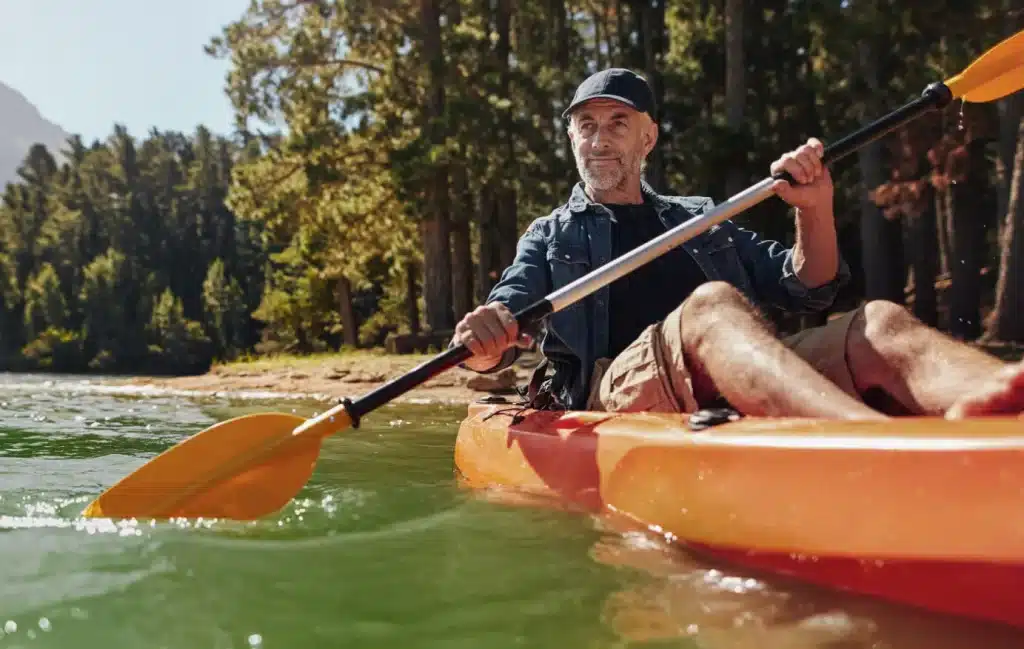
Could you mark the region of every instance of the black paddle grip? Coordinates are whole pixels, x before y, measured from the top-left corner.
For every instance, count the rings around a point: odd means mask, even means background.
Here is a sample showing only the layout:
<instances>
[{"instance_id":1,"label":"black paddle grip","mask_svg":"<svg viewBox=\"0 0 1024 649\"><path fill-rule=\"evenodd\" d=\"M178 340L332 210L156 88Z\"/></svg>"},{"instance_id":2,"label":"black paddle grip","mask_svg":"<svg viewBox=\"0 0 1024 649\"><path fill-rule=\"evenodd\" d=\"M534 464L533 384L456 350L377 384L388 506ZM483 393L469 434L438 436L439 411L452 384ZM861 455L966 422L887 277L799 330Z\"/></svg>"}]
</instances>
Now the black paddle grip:
<instances>
[{"instance_id":1,"label":"black paddle grip","mask_svg":"<svg viewBox=\"0 0 1024 649\"><path fill-rule=\"evenodd\" d=\"M403 375L388 382L355 401L346 401L346 410L354 422L358 422L359 418L445 371L460 364L471 357L473 353L465 346L460 344L452 347L430 360L423 363ZM532 304L515 315L521 331L528 331L532 328L553 310L551 303L545 298Z\"/></svg>"},{"instance_id":2,"label":"black paddle grip","mask_svg":"<svg viewBox=\"0 0 1024 649\"><path fill-rule=\"evenodd\" d=\"M944 107L952 101L952 93L943 82L934 82L926 87L919 98L912 101L832 144L824 149L822 161L827 165L842 159L864 146L915 119L925 112ZM784 171L771 175L774 180L785 180L793 185L798 184L788 172Z\"/></svg>"}]
</instances>

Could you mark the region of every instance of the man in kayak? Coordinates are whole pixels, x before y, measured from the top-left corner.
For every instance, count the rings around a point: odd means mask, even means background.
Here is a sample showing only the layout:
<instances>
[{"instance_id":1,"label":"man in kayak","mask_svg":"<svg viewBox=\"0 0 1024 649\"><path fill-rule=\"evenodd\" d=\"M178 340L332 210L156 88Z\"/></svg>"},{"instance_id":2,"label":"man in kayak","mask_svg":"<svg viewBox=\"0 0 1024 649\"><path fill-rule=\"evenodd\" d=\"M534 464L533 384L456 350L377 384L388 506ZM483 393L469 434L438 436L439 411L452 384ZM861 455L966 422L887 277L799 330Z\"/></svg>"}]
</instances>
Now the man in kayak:
<instances>
[{"instance_id":1,"label":"man in kayak","mask_svg":"<svg viewBox=\"0 0 1024 649\"><path fill-rule=\"evenodd\" d=\"M755 305L772 305L798 313L827 309L851 274L838 249L833 209L833 186L829 171L822 163L823 145L814 138L772 163L771 174L785 169L798 184L776 181L775 194L795 209L796 242L790 249L726 220L570 307L548 317L540 349L554 370L541 390L563 408L592 410L692 412L722 399L746 415L863 419L898 413L957 417L1024 411L1024 364L1007 364L924 325L900 305L874 300L823 325L779 340ZM644 162L658 138L653 94L645 79L627 70L615 68L593 74L580 85L563 116L569 118L568 130L580 179L567 202L531 224L518 242L517 253L484 304L468 314L456 325L454 341L464 344L475 354L464 365L480 373L496 372L512 363L529 337L518 329L513 313L714 205L708 197L658 195L642 178ZM882 394L890 407L875 409L864 401L868 394Z\"/></svg>"}]
</instances>

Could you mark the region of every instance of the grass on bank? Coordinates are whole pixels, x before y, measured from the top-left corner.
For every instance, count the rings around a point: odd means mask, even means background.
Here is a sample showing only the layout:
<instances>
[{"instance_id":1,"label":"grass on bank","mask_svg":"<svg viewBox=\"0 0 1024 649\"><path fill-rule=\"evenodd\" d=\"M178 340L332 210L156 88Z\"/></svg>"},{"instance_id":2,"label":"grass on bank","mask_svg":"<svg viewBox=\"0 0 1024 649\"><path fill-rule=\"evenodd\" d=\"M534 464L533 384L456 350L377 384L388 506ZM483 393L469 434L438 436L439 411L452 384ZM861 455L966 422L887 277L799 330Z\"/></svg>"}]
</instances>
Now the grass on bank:
<instances>
[{"instance_id":1,"label":"grass on bank","mask_svg":"<svg viewBox=\"0 0 1024 649\"><path fill-rule=\"evenodd\" d=\"M363 362L368 364L385 362L402 364L411 367L434 357L436 354L424 353L398 355L389 353L383 348L356 349L344 348L337 351L299 355L287 353L277 353L269 355L248 355L226 362L218 363L211 369L226 371L240 370L259 371L269 371L285 369L298 369L319 367L328 364L354 365Z\"/></svg>"}]
</instances>

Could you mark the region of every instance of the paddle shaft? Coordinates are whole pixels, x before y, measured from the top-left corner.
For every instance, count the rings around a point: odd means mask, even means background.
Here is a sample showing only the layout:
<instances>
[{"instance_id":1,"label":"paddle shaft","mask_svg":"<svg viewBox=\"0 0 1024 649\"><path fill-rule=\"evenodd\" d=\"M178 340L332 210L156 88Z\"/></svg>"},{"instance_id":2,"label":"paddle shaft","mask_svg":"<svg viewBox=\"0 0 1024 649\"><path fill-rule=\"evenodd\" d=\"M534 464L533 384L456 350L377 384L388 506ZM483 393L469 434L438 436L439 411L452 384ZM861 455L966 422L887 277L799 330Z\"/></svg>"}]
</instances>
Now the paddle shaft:
<instances>
[{"instance_id":1,"label":"paddle shaft","mask_svg":"<svg viewBox=\"0 0 1024 649\"><path fill-rule=\"evenodd\" d=\"M931 110L944 107L952 101L952 93L944 83L936 82L926 87L921 96L849 135L826 147L823 153L823 164L827 165L837 161L856 151L871 142L880 138ZM773 179L783 179L792 184L796 184L795 180L785 171L773 175Z\"/></svg>"},{"instance_id":2,"label":"paddle shaft","mask_svg":"<svg viewBox=\"0 0 1024 649\"><path fill-rule=\"evenodd\" d=\"M529 329L551 313L558 312L716 225L774 195L771 187L778 178L795 182L784 171L757 183L704 213L678 225L646 243L546 296L515 314L520 330ZM360 418L428 380L468 359L473 354L463 345L457 345L354 401L347 400L297 429L297 434L323 420L339 414L343 408L356 426ZM822 162L829 164L838 160L929 111L947 105L953 96L943 83L937 82L928 86L918 98L825 148Z\"/></svg>"}]
</instances>

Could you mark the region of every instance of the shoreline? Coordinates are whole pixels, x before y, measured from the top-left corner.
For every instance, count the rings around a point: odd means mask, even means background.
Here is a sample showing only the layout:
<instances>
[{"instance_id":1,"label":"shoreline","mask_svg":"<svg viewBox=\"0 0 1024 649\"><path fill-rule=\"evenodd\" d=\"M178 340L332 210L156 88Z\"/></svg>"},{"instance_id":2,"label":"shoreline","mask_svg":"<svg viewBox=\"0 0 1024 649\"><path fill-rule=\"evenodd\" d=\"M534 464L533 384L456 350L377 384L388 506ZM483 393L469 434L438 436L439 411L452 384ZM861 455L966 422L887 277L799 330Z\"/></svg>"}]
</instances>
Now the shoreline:
<instances>
[{"instance_id":1,"label":"shoreline","mask_svg":"<svg viewBox=\"0 0 1024 649\"><path fill-rule=\"evenodd\" d=\"M155 390L191 396L300 399L335 402L346 397L354 399L368 393L432 357L423 355L394 355L356 352L306 358L300 357L262 359L216 365L204 374L183 376L140 376L104 379L102 384L141 391ZM502 395L513 399L517 397L513 386L525 384L540 359L539 355L524 354L513 366L495 374L483 375L456 367L440 374L395 399L395 403L444 403L454 405L466 405L489 395Z\"/></svg>"},{"instance_id":2,"label":"shoreline","mask_svg":"<svg viewBox=\"0 0 1024 649\"><path fill-rule=\"evenodd\" d=\"M180 376L141 376L107 377L97 380L93 384L142 395L149 392L170 393L191 397L210 397L246 399L302 399L335 403L346 397L354 399L366 394L434 356L425 354L395 355L376 350L361 350L308 357L283 357L261 358L216 365L204 374ZM523 354L515 364L499 373L484 375L455 367L394 399L395 403L466 405L490 395L502 395L513 401L518 399L514 386L525 385L542 357L536 351ZM1024 345L991 344L978 346L1004 361L1020 361L1024 356Z\"/></svg>"}]
</instances>

